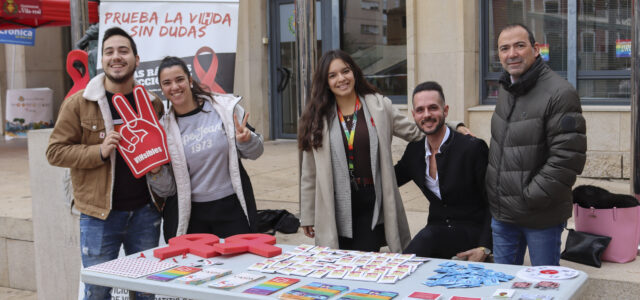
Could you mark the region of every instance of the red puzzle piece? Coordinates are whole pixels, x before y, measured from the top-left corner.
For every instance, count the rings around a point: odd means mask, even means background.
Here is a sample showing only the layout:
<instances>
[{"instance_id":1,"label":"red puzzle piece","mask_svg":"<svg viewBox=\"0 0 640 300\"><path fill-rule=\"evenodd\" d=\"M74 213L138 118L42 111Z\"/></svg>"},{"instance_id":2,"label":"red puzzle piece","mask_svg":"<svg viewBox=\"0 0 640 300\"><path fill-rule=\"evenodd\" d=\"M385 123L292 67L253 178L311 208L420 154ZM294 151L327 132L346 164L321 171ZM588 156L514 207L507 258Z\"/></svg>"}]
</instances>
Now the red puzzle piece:
<instances>
[{"instance_id":1,"label":"red puzzle piece","mask_svg":"<svg viewBox=\"0 0 640 300\"><path fill-rule=\"evenodd\" d=\"M282 253L282 249L273 245L276 243L276 237L266 234L238 234L225 239L223 244L216 244L214 247L216 251L224 255L247 252L253 253L265 257L273 257Z\"/></svg>"},{"instance_id":2,"label":"red puzzle piece","mask_svg":"<svg viewBox=\"0 0 640 300\"><path fill-rule=\"evenodd\" d=\"M160 259L164 259L182 254L190 253L205 258L215 257L221 255L215 250L215 245L218 244L220 239L216 235L210 234L187 234L169 239L169 246L153 250L154 256Z\"/></svg>"}]
</instances>

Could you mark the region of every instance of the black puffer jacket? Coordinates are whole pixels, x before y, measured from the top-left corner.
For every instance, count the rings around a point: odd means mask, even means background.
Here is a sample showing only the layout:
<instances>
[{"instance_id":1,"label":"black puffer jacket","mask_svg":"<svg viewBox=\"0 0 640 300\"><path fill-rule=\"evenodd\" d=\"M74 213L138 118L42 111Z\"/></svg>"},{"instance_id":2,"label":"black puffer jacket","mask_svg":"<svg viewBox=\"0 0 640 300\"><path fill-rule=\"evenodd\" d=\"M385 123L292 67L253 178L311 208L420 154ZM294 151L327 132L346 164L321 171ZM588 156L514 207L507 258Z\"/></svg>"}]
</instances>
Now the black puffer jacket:
<instances>
[{"instance_id":1,"label":"black puffer jacket","mask_svg":"<svg viewBox=\"0 0 640 300\"><path fill-rule=\"evenodd\" d=\"M486 180L487 193L492 215L496 220L530 228L545 228L561 224L571 216L572 202L571 186L575 183L576 176L582 172L585 163L587 143L586 136L586 126L577 92L567 81L556 74L539 57L530 69L515 84L511 84L510 76L506 71L500 81L501 86L496 107L491 122L491 137Z\"/></svg>"}]
</instances>

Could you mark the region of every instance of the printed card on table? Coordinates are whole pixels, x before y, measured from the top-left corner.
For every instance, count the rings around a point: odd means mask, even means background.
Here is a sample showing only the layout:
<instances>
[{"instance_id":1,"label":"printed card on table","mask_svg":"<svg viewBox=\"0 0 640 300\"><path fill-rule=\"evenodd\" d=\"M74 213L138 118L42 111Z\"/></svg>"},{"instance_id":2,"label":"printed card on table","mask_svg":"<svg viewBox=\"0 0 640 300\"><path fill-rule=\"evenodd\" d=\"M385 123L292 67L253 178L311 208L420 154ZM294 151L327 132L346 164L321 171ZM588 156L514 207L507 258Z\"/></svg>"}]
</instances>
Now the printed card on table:
<instances>
[{"instance_id":1,"label":"printed card on table","mask_svg":"<svg viewBox=\"0 0 640 300\"><path fill-rule=\"evenodd\" d=\"M275 277L275 278L260 284L256 286L246 290L242 293L246 293L260 295L270 295L282 289L292 285L300 281L299 279L291 278L279 277Z\"/></svg>"},{"instance_id":2,"label":"printed card on table","mask_svg":"<svg viewBox=\"0 0 640 300\"><path fill-rule=\"evenodd\" d=\"M513 289L498 289L494 292L493 297L495 299L511 299L513 296L515 292L515 290Z\"/></svg>"},{"instance_id":3,"label":"printed card on table","mask_svg":"<svg viewBox=\"0 0 640 300\"><path fill-rule=\"evenodd\" d=\"M232 273L232 271L228 269L222 269L213 267L209 267L202 270L202 271L187 275L176 279L176 282L193 285L198 285L203 283L209 281L228 275Z\"/></svg>"},{"instance_id":4,"label":"printed card on table","mask_svg":"<svg viewBox=\"0 0 640 300\"><path fill-rule=\"evenodd\" d=\"M335 285L317 282L313 282L306 285L287 292L279 296L280 299L289 300L323 300L328 299L349 289L347 286Z\"/></svg>"},{"instance_id":5,"label":"printed card on table","mask_svg":"<svg viewBox=\"0 0 640 300\"><path fill-rule=\"evenodd\" d=\"M179 266L159 273L148 276L146 278L151 280L162 281L169 281L189 274L201 271L203 269L193 267L185 266Z\"/></svg>"},{"instance_id":6,"label":"printed card on table","mask_svg":"<svg viewBox=\"0 0 640 300\"><path fill-rule=\"evenodd\" d=\"M367 299L386 300L392 299L398 295L398 293L389 291L383 291L373 290L362 288L358 288L351 291L339 298L339 300L363 300Z\"/></svg>"},{"instance_id":7,"label":"printed card on table","mask_svg":"<svg viewBox=\"0 0 640 300\"><path fill-rule=\"evenodd\" d=\"M418 292L414 292L406 298L404 299L407 300L414 300L418 299L425 300L441 300L443 295L434 293Z\"/></svg>"},{"instance_id":8,"label":"printed card on table","mask_svg":"<svg viewBox=\"0 0 640 300\"><path fill-rule=\"evenodd\" d=\"M229 276L216 280L212 282L208 285L209 287L228 290L265 277L264 275L249 273L240 273L233 275Z\"/></svg>"}]
</instances>

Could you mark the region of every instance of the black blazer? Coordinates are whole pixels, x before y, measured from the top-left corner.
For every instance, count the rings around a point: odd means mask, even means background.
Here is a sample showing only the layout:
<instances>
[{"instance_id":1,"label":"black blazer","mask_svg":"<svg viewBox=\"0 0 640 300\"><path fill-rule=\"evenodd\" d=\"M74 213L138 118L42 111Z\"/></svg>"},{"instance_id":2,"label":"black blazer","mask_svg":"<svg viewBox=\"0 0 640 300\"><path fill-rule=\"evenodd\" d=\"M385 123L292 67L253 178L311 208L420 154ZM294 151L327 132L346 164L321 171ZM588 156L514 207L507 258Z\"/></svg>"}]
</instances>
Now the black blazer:
<instances>
[{"instance_id":1,"label":"black blazer","mask_svg":"<svg viewBox=\"0 0 640 300\"><path fill-rule=\"evenodd\" d=\"M492 249L491 228L491 218L485 190L485 176L488 154L488 147L483 140L467 135L461 134L450 128L450 135L436 155L437 170L442 200L426 187L425 138L408 144L402 157L395 167L396 178L399 187L412 180L418 186L430 202L428 224L443 224L448 225L482 227L482 233L478 240L478 245Z\"/></svg>"}]
</instances>

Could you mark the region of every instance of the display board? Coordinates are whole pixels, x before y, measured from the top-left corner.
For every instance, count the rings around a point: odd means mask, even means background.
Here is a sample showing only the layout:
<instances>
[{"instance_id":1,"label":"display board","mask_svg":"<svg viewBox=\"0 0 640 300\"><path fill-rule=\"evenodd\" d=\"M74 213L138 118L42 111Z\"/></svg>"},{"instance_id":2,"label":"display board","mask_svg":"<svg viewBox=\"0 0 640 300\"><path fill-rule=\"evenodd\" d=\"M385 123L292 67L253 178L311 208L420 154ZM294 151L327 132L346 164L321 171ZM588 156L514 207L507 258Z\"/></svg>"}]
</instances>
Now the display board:
<instances>
[{"instance_id":1,"label":"display board","mask_svg":"<svg viewBox=\"0 0 640 300\"><path fill-rule=\"evenodd\" d=\"M27 138L27 130L49 128L53 127L53 90L46 88L31 88L29 89L11 89L7 90L6 100L6 110L5 135L6 139L15 138Z\"/></svg>"},{"instance_id":2,"label":"display board","mask_svg":"<svg viewBox=\"0 0 640 300\"><path fill-rule=\"evenodd\" d=\"M177 56L185 61L195 79L207 86L211 91L222 93L232 93L234 77L238 27L238 0L227 1L163 1L146 2L134 1L101 1L100 10L99 49L102 49L102 37L107 29L116 26L122 28L130 34L136 43L140 60L135 76L138 83L144 86L147 90L163 97L158 84L157 69L160 62L165 56ZM97 70L101 71L101 51L98 51Z\"/></svg>"}]
</instances>

